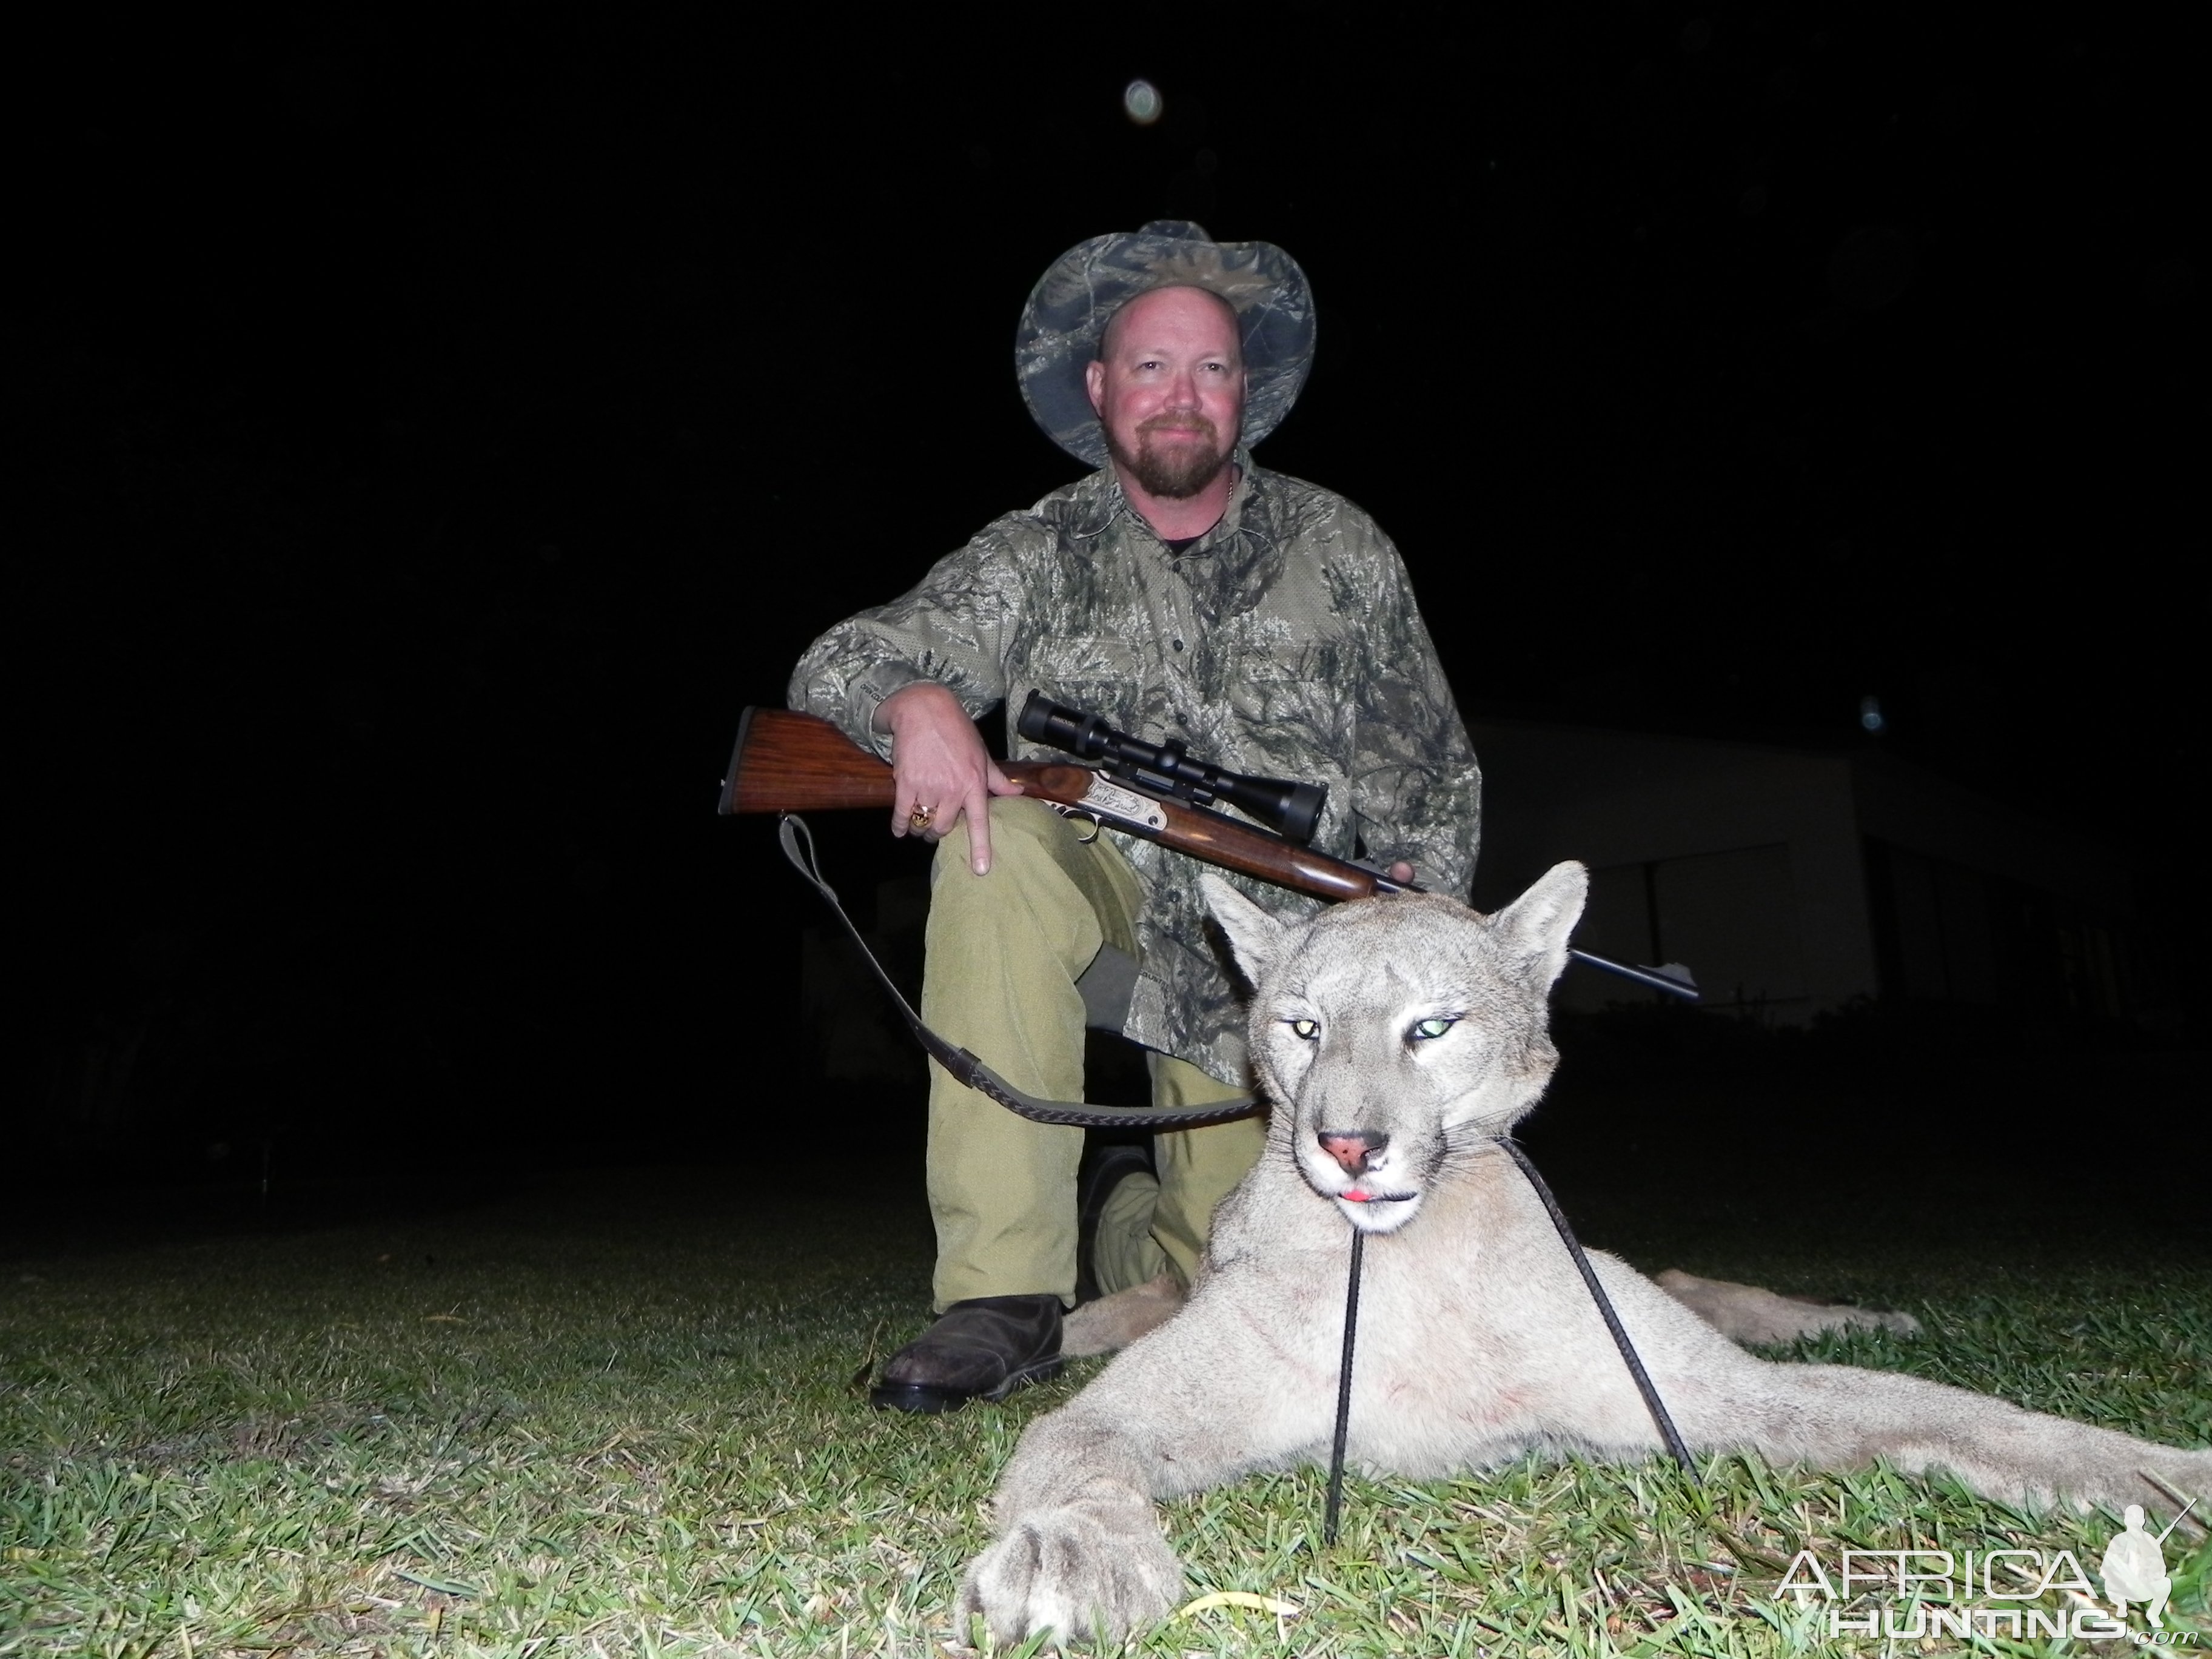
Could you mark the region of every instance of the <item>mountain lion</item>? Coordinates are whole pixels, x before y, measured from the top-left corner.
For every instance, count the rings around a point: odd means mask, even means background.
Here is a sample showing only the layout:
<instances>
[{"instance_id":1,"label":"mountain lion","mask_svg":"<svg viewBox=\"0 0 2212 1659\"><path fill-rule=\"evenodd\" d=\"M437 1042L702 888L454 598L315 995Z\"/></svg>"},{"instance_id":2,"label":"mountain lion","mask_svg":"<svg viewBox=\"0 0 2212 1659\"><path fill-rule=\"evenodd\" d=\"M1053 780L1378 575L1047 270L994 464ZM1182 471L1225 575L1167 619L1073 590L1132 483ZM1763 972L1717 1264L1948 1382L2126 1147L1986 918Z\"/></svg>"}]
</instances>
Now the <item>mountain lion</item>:
<instances>
[{"instance_id":1,"label":"mountain lion","mask_svg":"<svg viewBox=\"0 0 2212 1659\"><path fill-rule=\"evenodd\" d=\"M1183 1311L1127 1349L1074 1401L1028 1428L998 1487L996 1540L969 1566L961 1594L961 1627L977 1611L1002 1642L1042 1630L1114 1638L1164 1615L1178 1600L1182 1572L1162 1537L1152 1500L1216 1486L1251 1471L1327 1460L1334 1425L1349 1224L1368 1234L1346 1455L1355 1467L1427 1480L1503 1463L1532 1450L1642 1459L1660 1445L1652 1420L1544 1209L1498 1143L1535 1103L1556 1065L1545 1011L1588 888L1581 866L1558 865L1510 907L1487 918L1439 896L1411 895L1350 903L1286 926L1209 875L1207 898L1254 984L1249 1048L1259 1080L1276 1107L1263 1159L1218 1212L1206 1262ZM1843 1468L1881 1456L1911 1472L1943 1466L1978 1492L2008 1500L2162 1504L2144 1470L2184 1492L2212 1495L2212 1450L2177 1450L1901 1374L1756 1358L1617 1259L1593 1252L1592 1260L1689 1447L1706 1452L1754 1451L1771 1462Z\"/></svg>"}]
</instances>

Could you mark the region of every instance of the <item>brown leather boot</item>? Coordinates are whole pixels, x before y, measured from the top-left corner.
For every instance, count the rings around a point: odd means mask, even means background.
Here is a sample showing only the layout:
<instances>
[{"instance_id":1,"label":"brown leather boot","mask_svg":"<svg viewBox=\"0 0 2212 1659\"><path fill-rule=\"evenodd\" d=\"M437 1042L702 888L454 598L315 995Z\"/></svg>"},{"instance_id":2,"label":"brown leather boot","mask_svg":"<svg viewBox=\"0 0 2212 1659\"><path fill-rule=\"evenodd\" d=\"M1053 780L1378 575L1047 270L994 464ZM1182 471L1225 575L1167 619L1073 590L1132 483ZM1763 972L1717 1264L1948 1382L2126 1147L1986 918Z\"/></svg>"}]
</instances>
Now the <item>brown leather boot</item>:
<instances>
[{"instance_id":1,"label":"brown leather boot","mask_svg":"<svg viewBox=\"0 0 2212 1659\"><path fill-rule=\"evenodd\" d=\"M882 1380L871 1390L871 1404L878 1408L927 1414L957 1410L975 1397L1000 1401L1022 1385L1056 1376L1061 1370L1061 1304L1057 1296L1043 1293L971 1298L953 1304L921 1336L894 1354L884 1364Z\"/></svg>"}]
</instances>

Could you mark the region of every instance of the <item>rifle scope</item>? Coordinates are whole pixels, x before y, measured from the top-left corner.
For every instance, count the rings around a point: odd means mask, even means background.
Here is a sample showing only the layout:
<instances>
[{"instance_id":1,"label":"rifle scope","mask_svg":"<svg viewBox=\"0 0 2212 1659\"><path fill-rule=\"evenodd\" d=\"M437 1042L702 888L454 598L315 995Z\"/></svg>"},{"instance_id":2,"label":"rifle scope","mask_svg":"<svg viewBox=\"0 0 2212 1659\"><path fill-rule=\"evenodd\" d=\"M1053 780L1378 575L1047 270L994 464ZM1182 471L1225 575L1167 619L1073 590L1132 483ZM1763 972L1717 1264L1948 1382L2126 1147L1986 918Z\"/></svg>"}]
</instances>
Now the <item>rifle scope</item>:
<instances>
[{"instance_id":1,"label":"rifle scope","mask_svg":"<svg viewBox=\"0 0 2212 1659\"><path fill-rule=\"evenodd\" d=\"M1107 772L1133 784L1204 806L1224 800L1297 845L1308 845L1317 827L1326 800L1326 786L1242 775L1188 757L1183 742L1175 739L1156 745L1109 726L1100 716L1055 703L1032 690L1018 717L1016 728L1024 739L1060 749L1082 758L1103 760Z\"/></svg>"}]
</instances>

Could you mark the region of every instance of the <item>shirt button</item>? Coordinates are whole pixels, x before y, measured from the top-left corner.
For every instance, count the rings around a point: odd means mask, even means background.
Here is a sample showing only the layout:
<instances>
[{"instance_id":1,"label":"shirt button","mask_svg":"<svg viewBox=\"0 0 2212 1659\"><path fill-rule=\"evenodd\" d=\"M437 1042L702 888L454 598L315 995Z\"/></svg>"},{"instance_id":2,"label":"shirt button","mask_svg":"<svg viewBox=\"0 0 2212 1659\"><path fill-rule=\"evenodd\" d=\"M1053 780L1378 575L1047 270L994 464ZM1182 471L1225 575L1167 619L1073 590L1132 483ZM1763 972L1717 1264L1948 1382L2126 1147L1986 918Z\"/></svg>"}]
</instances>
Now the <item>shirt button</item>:
<instances>
[{"instance_id":1,"label":"shirt button","mask_svg":"<svg viewBox=\"0 0 2212 1659\"><path fill-rule=\"evenodd\" d=\"M1185 648L1184 641L1180 639L1176 639L1171 641L1174 651L1181 652Z\"/></svg>"}]
</instances>

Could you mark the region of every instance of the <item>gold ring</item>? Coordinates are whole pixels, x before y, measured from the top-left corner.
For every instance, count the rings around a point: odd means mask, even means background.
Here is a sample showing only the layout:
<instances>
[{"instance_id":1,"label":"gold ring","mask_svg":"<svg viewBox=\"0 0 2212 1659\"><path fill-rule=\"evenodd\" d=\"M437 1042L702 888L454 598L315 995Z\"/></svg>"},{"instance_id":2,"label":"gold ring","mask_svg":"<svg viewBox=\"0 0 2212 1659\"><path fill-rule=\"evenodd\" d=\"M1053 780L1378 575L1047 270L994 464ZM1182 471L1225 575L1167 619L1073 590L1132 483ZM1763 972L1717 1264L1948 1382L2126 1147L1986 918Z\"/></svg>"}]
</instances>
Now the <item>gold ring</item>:
<instances>
[{"instance_id":1,"label":"gold ring","mask_svg":"<svg viewBox=\"0 0 2212 1659\"><path fill-rule=\"evenodd\" d=\"M926 830L932 821L933 810L926 807L915 807L909 815L909 826L913 830L919 831Z\"/></svg>"}]
</instances>

